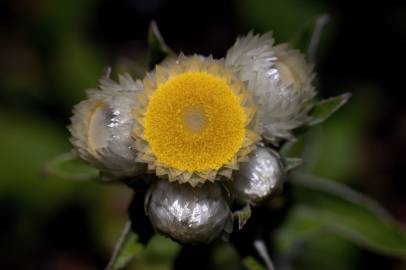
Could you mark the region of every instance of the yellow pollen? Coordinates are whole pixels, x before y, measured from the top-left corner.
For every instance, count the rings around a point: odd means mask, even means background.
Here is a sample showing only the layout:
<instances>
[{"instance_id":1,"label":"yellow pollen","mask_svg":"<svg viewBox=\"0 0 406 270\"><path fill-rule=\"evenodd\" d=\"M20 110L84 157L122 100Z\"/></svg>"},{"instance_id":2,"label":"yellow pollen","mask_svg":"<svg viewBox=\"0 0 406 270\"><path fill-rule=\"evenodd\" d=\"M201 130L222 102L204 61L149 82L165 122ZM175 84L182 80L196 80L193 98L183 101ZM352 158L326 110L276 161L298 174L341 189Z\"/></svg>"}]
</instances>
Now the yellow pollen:
<instances>
[{"instance_id":1,"label":"yellow pollen","mask_svg":"<svg viewBox=\"0 0 406 270\"><path fill-rule=\"evenodd\" d=\"M153 95L148 105L144 120L144 135L158 161L168 166L182 171L195 172L201 172L211 170L217 170L232 159L241 147L245 136L245 115L238 96L234 94L231 87L222 78L203 72L188 72L175 76L159 86Z\"/></svg>"}]
</instances>

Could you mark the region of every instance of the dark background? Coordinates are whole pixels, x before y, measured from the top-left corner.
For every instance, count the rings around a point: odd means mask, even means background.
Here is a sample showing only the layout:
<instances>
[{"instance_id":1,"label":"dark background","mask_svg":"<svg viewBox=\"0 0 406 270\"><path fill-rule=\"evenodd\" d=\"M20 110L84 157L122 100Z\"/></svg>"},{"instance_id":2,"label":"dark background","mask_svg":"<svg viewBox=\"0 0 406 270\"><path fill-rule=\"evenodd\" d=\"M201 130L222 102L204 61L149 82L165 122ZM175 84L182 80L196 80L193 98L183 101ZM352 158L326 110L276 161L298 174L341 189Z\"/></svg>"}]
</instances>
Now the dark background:
<instances>
[{"instance_id":1,"label":"dark background","mask_svg":"<svg viewBox=\"0 0 406 270\"><path fill-rule=\"evenodd\" d=\"M149 21L155 19L168 45L177 52L209 54L222 57L238 35L247 33L251 28L260 33L272 30L277 42L288 41L305 23L324 13L330 14L331 20L323 35L316 65L319 96L326 97L349 91L354 95L349 104L329 121L315 130L306 153L307 169L319 175L343 182L377 199L400 221L406 223L406 190L405 171L406 149L406 109L404 105L406 52L406 1L379 1L263 0L199 0L195 1L141 0L98 1L94 0L0 0L0 269L102 269L106 263L115 240L125 221L130 192L125 187L64 181L41 176L42 163L51 157L70 149L66 127L68 123L72 106L84 98L84 88L95 87L105 65L112 65L115 73L126 71L139 77L145 70L147 44L146 37ZM406 264L361 249L339 238L332 237L315 242L302 256L302 269L406 269ZM133 264L132 269L167 269L179 247L168 239L156 238L143 257ZM229 247L216 260L220 266L231 251Z\"/></svg>"}]
</instances>

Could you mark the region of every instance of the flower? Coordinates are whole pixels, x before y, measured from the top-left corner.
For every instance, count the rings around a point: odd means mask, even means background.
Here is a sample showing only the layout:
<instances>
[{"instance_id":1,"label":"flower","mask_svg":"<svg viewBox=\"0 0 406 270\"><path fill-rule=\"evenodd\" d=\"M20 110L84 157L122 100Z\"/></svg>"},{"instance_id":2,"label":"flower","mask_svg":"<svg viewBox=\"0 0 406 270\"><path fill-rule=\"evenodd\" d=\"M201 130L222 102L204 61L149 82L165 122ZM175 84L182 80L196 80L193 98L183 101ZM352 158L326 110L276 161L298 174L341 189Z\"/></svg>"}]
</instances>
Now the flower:
<instances>
[{"instance_id":1,"label":"flower","mask_svg":"<svg viewBox=\"0 0 406 270\"><path fill-rule=\"evenodd\" d=\"M143 87L140 81L135 82L128 74L119 77L119 84L109 79L101 78L99 89L91 89L87 91L87 100L84 100L74 107L69 130L72 136L70 140L74 147L75 152L83 159L101 170L108 175L119 177L133 176L145 171L145 165L134 162L135 157L135 153L132 148L134 141L131 136L132 128L134 121L131 117L130 113L135 103L135 93L142 90Z\"/></svg>"},{"instance_id":2,"label":"flower","mask_svg":"<svg viewBox=\"0 0 406 270\"><path fill-rule=\"evenodd\" d=\"M261 36L250 33L245 37L239 38L223 59L195 55L191 56L180 55L174 59L166 60L145 76L142 81L135 81L128 75L120 76L118 83L108 79L101 79L99 88L87 92L88 99L78 104L74 109L70 129L72 136L71 141L79 156L113 178L129 178L148 173L155 176L144 179L149 186L145 201L145 209L155 230L184 243L207 242L231 232L232 224L231 204L235 201L253 205L257 205L271 196L282 187L285 171L284 165L279 154L266 145L268 141L277 144L281 139L293 139L293 130L306 122L315 94L312 82L314 74L302 55L285 44L276 46L270 33Z\"/></svg>"},{"instance_id":3,"label":"flower","mask_svg":"<svg viewBox=\"0 0 406 270\"><path fill-rule=\"evenodd\" d=\"M253 148L258 136L253 128L249 126L255 112L255 107L245 89L244 84L233 75L232 70L226 68L223 61L197 56L188 57L181 55L178 59L164 63L143 79L144 88L133 111L133 115L136 120L133 135L136 140L134 147L137 151L137 161L147 163L150 170L154 170L158 176L167 175L170 182L177 181L181 183L188 183L194 186L205 182L218 180L222 177L230 178L233 170L238 169L238 162L242 161Z\"/></svg>"},{"instance_id":4,"label":"flower","mask_svg":"<svg viewBox=\"0 0 406 270\"><path fill-rule=\"evenodd\" d=\"M308 113L313 105L313 100L316 93L312 84L314 77L311 66L307 64L305 58L299 51L291 49L288 44L284 44L273 46L274 41L270 32L263 35L255 35L251 32L247 36L239 38L232 47L228 50L225 61L228 66L231 66L239 79L247 83L247 88L253 97L258 107L257 113L256 122L260 127L263 137L275 143L280 139L293 139L292 130L301 126L308 120Z\"/></svg>"},{"instance_id":5,"label":"flower","mask_svg":"<svg viewBox=\"0 0 406 270\"><path fill-rule=\"evenodd\" d=\"M224 196L223 191L219 185L210 183L194 188L192 186L178 183L171 183L166 180L159 180L150 189L145 202L146 211L150 218L151 222L157 230L181 242L188 243L200 242L207 243L221 235L227 235L232 229L232 215L227 201Z\"/></svg>"},{"instance_id":6,"label":"flower","mask_svg":"<svg viewBox=\"0 0 406 270\"><path fill-rule=\"evenodd\" d=\"M279 154L272 150L263 147L259 147L252 152L248 162L243 163L239 170L235 173L232 181L229 186L236 199L243 202L249 202L253 204L259 203L267 197L276 192L279 191L282 185L284 176L284 168Z\"/></svg>"}]
</instances>

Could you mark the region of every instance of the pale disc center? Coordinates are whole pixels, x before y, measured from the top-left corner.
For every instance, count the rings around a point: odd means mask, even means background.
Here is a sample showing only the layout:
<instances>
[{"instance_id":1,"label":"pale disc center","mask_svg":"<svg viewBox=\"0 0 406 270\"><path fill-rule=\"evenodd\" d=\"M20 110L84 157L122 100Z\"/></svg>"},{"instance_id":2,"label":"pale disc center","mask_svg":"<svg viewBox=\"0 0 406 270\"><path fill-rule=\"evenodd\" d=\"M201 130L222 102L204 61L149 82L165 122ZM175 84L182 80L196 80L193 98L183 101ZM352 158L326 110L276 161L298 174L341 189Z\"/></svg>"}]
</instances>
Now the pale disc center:
<instances>
[{"instance_id":1,"label":"pale disc center","mask_svg":"<svg viewBox=\"0 0 406 270\"><path fill-rule=\"evenodd\" d=\"M182 117L183 117L183 121L185 128L189 131L193 133L198 133L202 131L205 127L207 123L207 118L204 111L201 107L197 106L190 106L184 110Z\"/></svg>"}]
</instances>

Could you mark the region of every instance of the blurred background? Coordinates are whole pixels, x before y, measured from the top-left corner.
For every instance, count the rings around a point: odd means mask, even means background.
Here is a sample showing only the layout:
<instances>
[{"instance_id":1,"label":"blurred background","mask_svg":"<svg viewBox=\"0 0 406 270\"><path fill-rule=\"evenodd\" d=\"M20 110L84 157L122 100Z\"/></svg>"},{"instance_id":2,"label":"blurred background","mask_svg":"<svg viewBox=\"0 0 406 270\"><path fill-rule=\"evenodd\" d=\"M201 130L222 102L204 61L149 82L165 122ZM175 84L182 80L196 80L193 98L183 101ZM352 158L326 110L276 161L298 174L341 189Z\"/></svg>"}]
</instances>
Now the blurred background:
<instances>
[{"instance_id":1,"label":"blurred background","mask_svg":"<svg viewBox=\"0 0 406 270\"><path fill-rule=\"evenodd\" d=\"M198 0L194 1L154 0L0 0L0 264L2 269L103 269L108 260L115 241L127 218L126 210L132 193L124 186L62 180L42 177L41 171L43 163L51 157L70 150L67 128L72 106L84 98L84 89L94 87L105 66L112 65L114 73L126 71L138 77L145 71L147 45L146 38L149 22L155 19L168 45L177 52L211 54L222 58L237 36L253 29L259 33L272 30L277 42L288 41L304 24L325 13L330 14L331 20L323 34L316 63L317 83L320 97L327 97L346 92L354 94L351 100L339 113L308 135L306 155L307 169L321 176L343 182L378 200L401 222L406 223L406 107L404 103L406 50L406 3L402 1L383 1L261 0ZM359 248L340 238L332 236L314 240L299 257L299 269L406 269L406 264ZM156 237L143 255L128 269L169 269L179 246L167 239ZM228 247L216 255L213 264L220 269L235 269L235 251Z\"/></svg>"}]
</instances>

